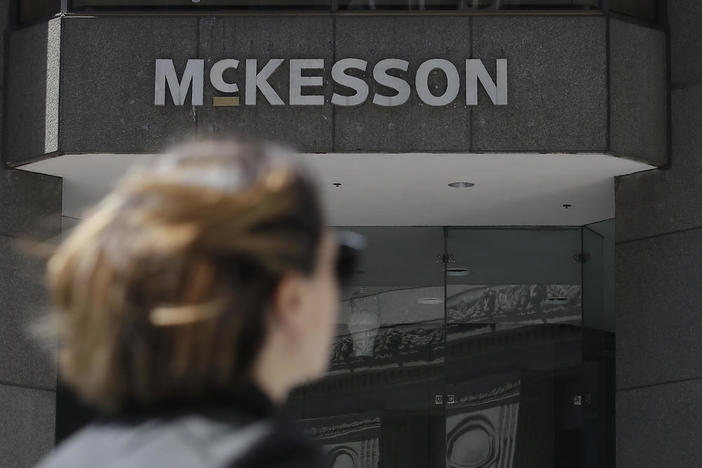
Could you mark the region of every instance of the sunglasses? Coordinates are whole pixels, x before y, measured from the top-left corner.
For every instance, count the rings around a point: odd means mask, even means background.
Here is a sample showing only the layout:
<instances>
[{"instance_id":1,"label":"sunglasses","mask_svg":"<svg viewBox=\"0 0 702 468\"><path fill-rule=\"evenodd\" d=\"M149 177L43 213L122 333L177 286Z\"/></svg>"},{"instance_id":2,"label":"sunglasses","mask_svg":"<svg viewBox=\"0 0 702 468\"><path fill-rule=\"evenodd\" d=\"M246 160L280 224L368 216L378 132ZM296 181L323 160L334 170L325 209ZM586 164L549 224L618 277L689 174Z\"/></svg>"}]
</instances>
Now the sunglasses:
<instances>
[{"instance_id":1,"label":"sunglasses","mask_svg":"<svg viewBox=\"0 0 702 468\"><path fill-rule=\"evenodd\" d=\"M343 288L350 286L354 278L360 263L361 255L367 244L366 239L363 235L350 231L336 231L335 235L339 248L337 256L336 274L340 285Z\"/></svg>"}]
</instances>

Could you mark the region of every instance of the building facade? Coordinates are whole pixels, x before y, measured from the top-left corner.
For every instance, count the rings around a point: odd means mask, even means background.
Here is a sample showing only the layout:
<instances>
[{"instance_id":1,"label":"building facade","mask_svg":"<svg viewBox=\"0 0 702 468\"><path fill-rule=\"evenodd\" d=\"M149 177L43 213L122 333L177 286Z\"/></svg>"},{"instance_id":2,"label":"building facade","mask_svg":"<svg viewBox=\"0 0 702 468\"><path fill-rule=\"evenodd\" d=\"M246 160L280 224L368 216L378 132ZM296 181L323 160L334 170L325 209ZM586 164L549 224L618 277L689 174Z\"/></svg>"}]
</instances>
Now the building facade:
<instances>
[{"instance_id":1,"label":"building facade","mask_svg":"<svg viewBox=\"0 0 702 468\"><path fill-rule=\"evenodd\" d=\"M0 363L0 457L10 466L29 466L71 431L85 414L57 383L56 366L25 332L28 322L45 308L39 267L16 250L27 241L57 242L125 170L185 138L240 133L283 142L297 148L319 177L332 224L361 230L372 242L356 287L346 295L328 377L294 393L288 409L325 445L333 467L449 466L454 467L695 466L702 451L697 445L699 332L695 317L698 247L697 139L701 137L702 62L697 53L702 33L702 8L695 1L503 1L335 2L133 1L2 1L4 28L2 171L0 210L2 335Z\"/></svg>"}]
</instances>

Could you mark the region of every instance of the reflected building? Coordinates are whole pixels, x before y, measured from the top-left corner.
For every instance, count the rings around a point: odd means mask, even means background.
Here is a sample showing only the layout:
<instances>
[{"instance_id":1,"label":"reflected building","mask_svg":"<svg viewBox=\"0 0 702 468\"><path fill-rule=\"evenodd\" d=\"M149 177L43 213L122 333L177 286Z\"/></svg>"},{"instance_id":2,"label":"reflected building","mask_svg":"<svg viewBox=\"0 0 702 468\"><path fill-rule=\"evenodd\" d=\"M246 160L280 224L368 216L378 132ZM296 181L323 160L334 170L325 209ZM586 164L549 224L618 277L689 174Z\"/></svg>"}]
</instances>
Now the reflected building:
<instances>
[{"instance_id":1,"label":"reflected building","mask_svg":"<svg viewBox=\"0 0 702 468\"><path fill-rule=\"evenodd\" d=\"M360 269L359 284L350 290L341 305L340 322L326 379L295 391L287 409L302 421L327 450L330 467L349 466L360 468L445 466L449 468L562 467L592 466L590 459L605 466L614 454L613 441L604 434L613 434L614 332L603 327L589 329L584 320L592 308L612 301L600 283L588 284L588 269L607 261L593 261L591 252L603 252L602 244L611 242L612 220L588 227L599 234L597 244L583 243L584 229L563 229L377 228L356 228L368 236L370 254L377 250L376 240L396 236L394 245L411 244L414 237L433 237L437 242L413 253L380 251L379 257L368 256ZM583 304L583 290L600 299L591 305ZM410 271L407 264L430 264L430 270ZM490 238L489 250L474 250L470 247ZM432 248L437 248L447 262L436 263ZM403 277L393 286L392 270L402 272Z\"/></svg>"}]
</instances>

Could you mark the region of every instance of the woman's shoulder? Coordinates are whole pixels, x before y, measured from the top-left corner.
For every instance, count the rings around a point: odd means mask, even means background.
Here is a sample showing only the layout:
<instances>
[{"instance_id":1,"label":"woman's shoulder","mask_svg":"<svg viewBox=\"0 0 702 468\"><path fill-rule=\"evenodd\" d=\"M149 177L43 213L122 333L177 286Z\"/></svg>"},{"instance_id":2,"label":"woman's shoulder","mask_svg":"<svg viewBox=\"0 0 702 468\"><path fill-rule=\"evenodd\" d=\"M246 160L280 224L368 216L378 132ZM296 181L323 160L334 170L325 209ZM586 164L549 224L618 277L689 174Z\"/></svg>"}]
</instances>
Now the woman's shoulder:
<instances>
[{"instance_id":1,"label":"woman's shoulder","mask_svg":"<svg viewBox=\"0 0 702 468\"><path fill-rule=\"evenodd\" d=\"M322 468L324 464L322 455L316 444L305 436L295 424L284 418L277 416L254 419L232 415L185 414L172 417L137 419L116 419L92 424L79 432L58 447L56 451L41 464L39 468L66 468L126 466L135 467L169 466L174 468L198 466L206 467L257 468Z\"/></svg>"},{"instance_id":2,"label":"woman's shoulder","mask_svg":"<svg viewBox=\"0 0 702 468\"><path fill-rule=\"evenodd\" d=\"M303 433L301 428L291 421L283 419L279 419L272 422L268 428L260 430L261 435L241 457L236 457L229 466L233 468L265 467L276 468L323 468L325 464L323 455L318 445Z\"/></svg>"}]
</instances>

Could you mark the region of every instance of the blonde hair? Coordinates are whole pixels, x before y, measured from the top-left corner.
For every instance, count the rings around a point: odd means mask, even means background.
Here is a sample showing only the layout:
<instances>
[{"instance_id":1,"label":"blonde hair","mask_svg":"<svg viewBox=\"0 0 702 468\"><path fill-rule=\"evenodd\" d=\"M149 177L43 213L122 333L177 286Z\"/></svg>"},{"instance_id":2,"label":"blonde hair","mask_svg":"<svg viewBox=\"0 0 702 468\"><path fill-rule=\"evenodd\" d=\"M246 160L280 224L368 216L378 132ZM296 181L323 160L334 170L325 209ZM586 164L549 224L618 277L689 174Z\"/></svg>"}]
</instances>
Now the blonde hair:
<instances>
[{"instance_id":1,"label":"blonde hair","mask_svg":"<svg viewBox=\"0 0 702 468\"><path fill-rule=\"evenodd\" d=\"M60 376L86 401L104 410L117 410L131 404L148 404L171 398L198 396L233 386L245 378L265 336L264 315L280 277L289 270L311 275L315 267L324 221L314 183L290 153L256 142L200 141L177 147L148 167L129 173L66 239L49 260L47 272L51 300L58 316L60 340L59 361Z\"/></svg>"}]
</instances>

